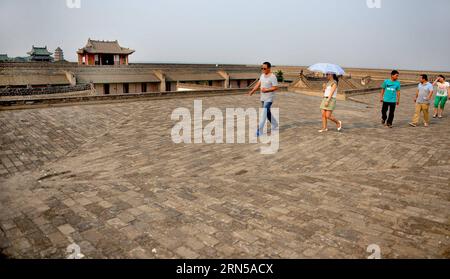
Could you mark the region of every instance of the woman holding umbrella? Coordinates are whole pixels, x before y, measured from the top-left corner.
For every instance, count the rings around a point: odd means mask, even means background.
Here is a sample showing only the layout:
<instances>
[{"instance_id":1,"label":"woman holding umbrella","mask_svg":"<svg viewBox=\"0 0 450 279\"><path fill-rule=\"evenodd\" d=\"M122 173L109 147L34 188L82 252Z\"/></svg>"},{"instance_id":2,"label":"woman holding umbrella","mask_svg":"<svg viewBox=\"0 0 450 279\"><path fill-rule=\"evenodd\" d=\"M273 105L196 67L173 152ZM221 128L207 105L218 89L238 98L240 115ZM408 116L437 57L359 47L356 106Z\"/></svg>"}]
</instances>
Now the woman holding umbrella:
<instances>
[{"instance_id":1,"label":"woman holding umbrella","mask_svg":"<svg viewBox=\"0 0 450 279\"><path fill-rule=\"evenodd\" d=\"M333 116L333 112L336 107L336 99L337 97L339 80L336 74L328 73L327 76L328 81L325 88L324 93L324 97L322 101L321 107L322 113L322 129L318 131L321 133L328 131L328 120L332 121L332 122L336 123L339 133L342 129L342 122L338 120Z\"/></svg>"},{"instance_id":2,"label":"woman holding umbrella","mask_svg":"<svg viewBox=\"0 0 450 279\"><path fill-rule=\"evenodd\" d=\"M336 106L336 100L338 92L339 78L338 80L337 74L342 75L345 73L342 68L336 65L330 64L325 64L315 64L309 68L310 71L326 73L328 81L324 89L324 97L322 101L321 107L322 113L322 129L318 131L321 133L328 131L328 120L334 122L337 126L337 130L340 132L343 126L341 121L337 120L333 115L333 111L335 110Z\"/></svg>"}]
</instances>

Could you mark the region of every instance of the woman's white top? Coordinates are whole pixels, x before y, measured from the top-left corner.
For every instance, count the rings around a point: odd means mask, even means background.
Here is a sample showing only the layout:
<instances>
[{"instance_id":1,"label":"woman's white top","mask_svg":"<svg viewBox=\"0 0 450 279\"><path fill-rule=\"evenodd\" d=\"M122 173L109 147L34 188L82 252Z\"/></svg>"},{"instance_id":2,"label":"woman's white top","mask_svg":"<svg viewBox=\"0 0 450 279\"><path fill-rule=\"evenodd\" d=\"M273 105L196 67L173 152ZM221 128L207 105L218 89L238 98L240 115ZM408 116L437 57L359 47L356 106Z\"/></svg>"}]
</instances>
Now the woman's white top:
<instances>
[{"instance_id":1,"label":"woman's white top","mask_svg":"<svg viewBox=\"0 0 450 279\"><path fill-rule=\"evenodd\" d=\"M448 90L450 86L450 84L447 82L442 83L438 82L437 83L437 96L441 97L445 97L448 96Z\"/></svg>"},{"instance_id":2,"label":"woman's white top","mask_svg":"<svg viewBox=\"0 0 450 279\"><path fill-rule=\"evenodd\" d=\"M330 81L332 82L328 82L325 90L324 97L328 98L331 95L332 89L335 84L337 85L338 84L334 81ZM331 98L336 98L338 93L338 89L337 87L334 93L333 92L333 97Z\"/></svg>"}]
</instances>

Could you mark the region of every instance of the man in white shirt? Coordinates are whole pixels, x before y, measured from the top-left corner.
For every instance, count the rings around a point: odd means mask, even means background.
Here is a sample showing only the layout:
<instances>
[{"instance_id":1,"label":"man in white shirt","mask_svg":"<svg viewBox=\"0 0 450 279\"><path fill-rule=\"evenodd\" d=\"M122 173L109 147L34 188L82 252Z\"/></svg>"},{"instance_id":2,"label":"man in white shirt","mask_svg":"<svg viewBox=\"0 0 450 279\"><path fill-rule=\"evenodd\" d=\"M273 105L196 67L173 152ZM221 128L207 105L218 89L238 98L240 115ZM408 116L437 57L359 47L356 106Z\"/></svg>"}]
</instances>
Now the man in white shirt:
<instances>
[{"instance_id":1,"label":"man in white shirt","mask_svg":"<svg viewBox=\"0 0 450 279\"><path fill-rule=\"evenodd\" d=\"M278 82L277 78L271 71L271 63L266 62L262 65L261 69L263 73L254 88L249 92L249 96L251 96L260 88L262 106L264 110L259 126L257 133L257 137L260 137L262 135L267 119L272 125L272 131L278 129L278 123L276 119L272 116L271 109L274 101L275 93L278 89Z\"/></svg>"}]
</instances>

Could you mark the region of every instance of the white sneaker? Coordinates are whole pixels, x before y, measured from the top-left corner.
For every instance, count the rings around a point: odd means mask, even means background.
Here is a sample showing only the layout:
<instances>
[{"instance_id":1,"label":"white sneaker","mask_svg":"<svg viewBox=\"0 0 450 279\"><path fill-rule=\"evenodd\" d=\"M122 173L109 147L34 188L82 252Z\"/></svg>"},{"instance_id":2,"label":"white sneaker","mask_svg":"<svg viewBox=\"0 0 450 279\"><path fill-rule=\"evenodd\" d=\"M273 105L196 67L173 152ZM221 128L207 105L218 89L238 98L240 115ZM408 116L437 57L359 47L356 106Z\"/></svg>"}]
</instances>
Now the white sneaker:
<instances>
[{"instance_id":1,"label":"white sneaker","mask_svg":"<svg viewBox=\"0 0 450 279\"><path fill-rule=\"evenodd\" d=\"M339 121L340 126L337 130L339 131L337 132L341 132L341 131L343 127L342 121Z\"/></svg>"},{"instance_id":2,"label":"white sneaker","mask_svg":"<svg viewBox=\"0 0 450 279\"><path fill-rule=\"evenodd\" d=\"M323 129L321 130L317 131L320 133L328 132L328 129Z\"/></svg>"}]
</instances>

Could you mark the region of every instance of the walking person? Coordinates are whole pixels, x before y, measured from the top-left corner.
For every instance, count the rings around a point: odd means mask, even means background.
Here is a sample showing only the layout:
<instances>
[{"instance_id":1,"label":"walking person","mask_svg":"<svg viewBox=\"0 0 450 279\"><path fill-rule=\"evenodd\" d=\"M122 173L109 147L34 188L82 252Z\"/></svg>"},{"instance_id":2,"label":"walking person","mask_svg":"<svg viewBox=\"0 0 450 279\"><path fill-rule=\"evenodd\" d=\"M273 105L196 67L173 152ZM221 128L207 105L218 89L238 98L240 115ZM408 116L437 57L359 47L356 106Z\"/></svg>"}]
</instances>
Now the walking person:
<instances>
[{"instance_id":1,"label":"walking person","mask_svg":"<svg viewBox=\"0 0 450 279\"><path fill-rule=\"evenodd\" d=\"M399 73L396 69L391 72L391 78L384 81L382 85L382 88L380 96L380 101L382 104L382 124L389 128L393 128L393 122L394 120L396 107L400 105L401 85L399 81L398 82L399 77Z\"/></svg>"},{"instance_id":2,"label":"walking person","mask_svg":"<svg viewBox=\"0 0 450 279\"><path fill-rule=\"evenodd\" d=\"M338 92L338 88L339 80L336 74L328 73L327 76L328 81L326 85L324 85L324 97L322 101L321 107L322 115L322 129L318 131L321 133L328 131L328 120L329 120L335 123L339 132L342 130L342 122L338 120L333 116L333 112L336 107L336 100Z\"/></svg>"},{"instance_id":3,"label":"walking person","mask_svg":"<svg viewBox=\"0 0 450 279\"><path fill-rule=\"evenodd\" d=\"M429 109L430 105L430 100L432 99L434 86L428 81L428 77L425 73L420 76L420 81L416 95L414 101L416 104L415 114L411 123L409 123L410 126L415 127L419 124L421 113L423 113L424 117L424 126L427 127L429 126L430 113Z\"/></svg>"},{"instance_id":4,"label":"walking person","mask_svg":"<svg viewBox=\"0 0 450 279\"><path fill-rule=\"evenodd\" d=\"M434 107L435 107L433 116L435 119L437 116L440 120L443 116L443 113L447 100L450 99L450 84L446 81L444 76L440 75L433 84L433 86L437 86L437 93L435 98Z\"/></svg>"},{"instance_id":5,"label":"walking person","mask_svg":"<svg viewBox=\"0 0 450 279\"><path fill-rule=\"evenodd\" d=\"M269 121L272 125L271 131L276 131L278 128L278 123L276 119L272 116L271 109L275 97L275 93L278 89L278 82L277 77L273 74L271 70L272 66L270 62L264 62L261 68L262 74L259 80L252 90L249 92L249 96L252 96L259 88L260 90L261 98L260 98L263 110L263 112L256 135L258 137L262 136L266 122Z\"/></svg>"}]
</instances>

